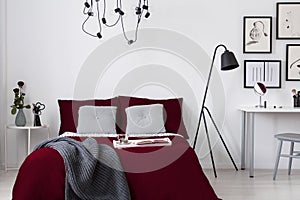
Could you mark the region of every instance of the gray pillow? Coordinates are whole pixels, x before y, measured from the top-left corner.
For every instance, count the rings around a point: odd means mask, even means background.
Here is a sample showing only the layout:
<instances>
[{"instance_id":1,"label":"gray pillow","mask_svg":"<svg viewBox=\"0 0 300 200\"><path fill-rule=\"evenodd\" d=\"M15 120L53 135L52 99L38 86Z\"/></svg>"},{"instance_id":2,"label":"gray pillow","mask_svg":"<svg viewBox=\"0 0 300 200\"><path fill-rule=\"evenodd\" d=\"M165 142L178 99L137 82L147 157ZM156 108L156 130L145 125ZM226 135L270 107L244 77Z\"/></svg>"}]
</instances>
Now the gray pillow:
<instances>
[{"instance_id":1,"label":"gray pillow","mask_svg":"<svg viewBox=\"0 0 300 200\"><path fill-rule=\"evenodd\" d=\"M125 109L127 120L126 133L129 134L155 134L163 132L166 132L164 125L163 114L163 105L161 104L151 104L149 105L132 106Z\"/></svg>"},{"instance_id":2,"label":"gray pillow","mask_svg":"<svg viewBox=\"0 0 300 200\"><path fill-rule=\"evenodd\" d=\"M116 113L117 107L113 106L81 106L78 111L79 113L77 131L79 133L93 133L112 134L116 134L116 124L115 126Z\"/></svg>"}]
</instances>

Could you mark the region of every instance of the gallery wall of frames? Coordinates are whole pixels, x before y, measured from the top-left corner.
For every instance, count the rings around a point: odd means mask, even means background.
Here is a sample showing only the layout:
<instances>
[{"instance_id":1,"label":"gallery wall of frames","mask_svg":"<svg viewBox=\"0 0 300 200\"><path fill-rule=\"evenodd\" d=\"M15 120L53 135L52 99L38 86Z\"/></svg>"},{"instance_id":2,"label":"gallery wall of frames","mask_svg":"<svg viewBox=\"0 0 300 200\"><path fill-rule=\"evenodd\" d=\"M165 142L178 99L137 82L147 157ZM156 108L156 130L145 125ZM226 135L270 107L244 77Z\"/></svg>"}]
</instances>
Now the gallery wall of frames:
<instances>
[{"instance_id":1,"label":"gallery wall of frames","mask_svg":"<svg viewBox=\"0 0 300 200\"><path fill-rule=\"evenodd\" d=\"M267 88L281 88L281 74L284 70L281 70L282 67L285 67L285 77L285 81L300 81L300 2L276 2L276 17L275 19L276 33L272 35L272 22L273 16L243 16L243 54L272 54L272 39L273 35L276 35L276 41L279 40L285 41L285 62L274 59L270 60L266 59L244 60L244 88L252 88L256 82L263 82ZM281 67L282 63L286 65ZM299 39L299 43L295 43Z\"/></svg>"}]
</instances>

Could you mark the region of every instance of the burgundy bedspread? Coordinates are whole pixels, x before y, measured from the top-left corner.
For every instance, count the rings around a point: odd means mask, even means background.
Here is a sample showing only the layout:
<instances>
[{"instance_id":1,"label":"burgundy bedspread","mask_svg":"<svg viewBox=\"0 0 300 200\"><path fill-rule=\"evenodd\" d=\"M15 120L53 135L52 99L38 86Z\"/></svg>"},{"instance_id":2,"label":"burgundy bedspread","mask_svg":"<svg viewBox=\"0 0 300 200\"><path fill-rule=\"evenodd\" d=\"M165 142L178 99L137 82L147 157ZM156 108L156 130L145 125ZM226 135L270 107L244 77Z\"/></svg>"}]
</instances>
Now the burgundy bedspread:
<instances>
[{"instance_id":1,"label":"burgundy bedspread","mask_svg":"<svg viewBox=\"0 0 300 200\"><path fill-rule=\"evenodd\" d=\"M197 157L194 151L182 137L170 137L172 140L172 146L166 147L145 147L121 149L116 150L119 155L125 171L131 194L132 200L213 200L217 200L218 198L215 193L208 180L203 172ZM42 148L31 153L25 160L20 169L14 186L12 195L14 200L59 200L64 199L65 179L65 169L63 159L56 150L47 148ZM112 139L104 138L96 138L99 143L104 143L112 145ZM75 138L82 141L85 138Z\"/></svg>"}]
</instances>

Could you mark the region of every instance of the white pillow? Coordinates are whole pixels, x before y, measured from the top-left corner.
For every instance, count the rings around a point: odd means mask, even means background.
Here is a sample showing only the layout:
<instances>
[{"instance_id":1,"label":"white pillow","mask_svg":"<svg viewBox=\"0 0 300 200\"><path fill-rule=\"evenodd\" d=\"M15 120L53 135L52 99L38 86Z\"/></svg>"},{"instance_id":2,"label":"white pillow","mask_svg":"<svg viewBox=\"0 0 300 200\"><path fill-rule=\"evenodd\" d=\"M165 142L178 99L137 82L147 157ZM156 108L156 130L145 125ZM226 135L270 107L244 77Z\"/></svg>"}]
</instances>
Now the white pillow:
<instances>
[{"instance_id":1,"label":"white pillow","mask_svg":"<svg viewBox=\"0 0 300 200\"><path fill-rule=\"evenodd\" d=\"M164 132L166 132L164 125L163 114L163 105L161 104L151 104L149 105L132 106L125 109L127 120L126 133L129 134L154 134Z\"/></svg>"},{"instance_id":2,"label":"white pillow","mask_svg":"<svg viewBox=\"0 0 300 200\"><path fill-rule=\"evenodd\" d=\"M112 134L116 134L116 127L115 123L116 119L116 113L117 107L113 106L81 106L78 111L79 113L77 131L79 133L95 133Z\"/></svg>"}]
</instances>

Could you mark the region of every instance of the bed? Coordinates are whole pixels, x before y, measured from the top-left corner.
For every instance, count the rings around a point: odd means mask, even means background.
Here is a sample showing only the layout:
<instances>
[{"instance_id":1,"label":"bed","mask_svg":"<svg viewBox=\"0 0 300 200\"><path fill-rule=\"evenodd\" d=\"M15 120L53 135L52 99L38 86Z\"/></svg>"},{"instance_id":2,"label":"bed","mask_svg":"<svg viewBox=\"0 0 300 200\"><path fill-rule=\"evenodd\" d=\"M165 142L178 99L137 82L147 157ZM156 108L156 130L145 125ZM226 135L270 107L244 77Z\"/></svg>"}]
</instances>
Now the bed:
<instances>
[{"instance_id":1,"label":"bed","mask_svg":"<svg viewBox=\"0 0 300 200\"><path fill-rule=\"evenodd\" d=\"M92 137L100 144L104 144L114 147L113 141L116 140L119 134L130 133L130 139L134 140L139 139L148 139L167 138L171 141L171 145L163 146L146 146L122 148L114 148L119 157L123 167L130 192L131 199L136 200L169 200L195 199L204 200L215 200L219 199L211 186L202 169L194 150L190 147L187 141L188 135L183 122L181 114L182 99L150 99L134 97L120 96L111 99L99 100L94 99L77 101L73 100L58 100L58 104L60 109L60 117L61 123L59 135L67 136L77 141L83 141L87 138ZM55 149L49 148L41 148L32 152L24 161L19 170L13 189L13 199L29 199L33 200L41 199L46 200L65 199L65 190L66 172L63 158ZM111 106L115 108L113 113L115 125L115 135L108 129L96 134L90 135L84 132L88 120L83 120L82 115L84 107L89 108L88 106L96 106L100 107ZM143 124L131 124L132 118L140 115L141 109L151 116L153 114L151 121L156 126L146 126L148 130L143 134ZM158 111L162 111L161 116L157 116ZM109 124L110 120L106 120L105 125ZM161 127L161 120L163 120L163 127ZM105 113L102 109L100 113ZM89 133L94 130L90 129ZM160 134L156 134L159 130ZM152 130L153 134L149 134Z\"/></svg>"}]
</instances>

